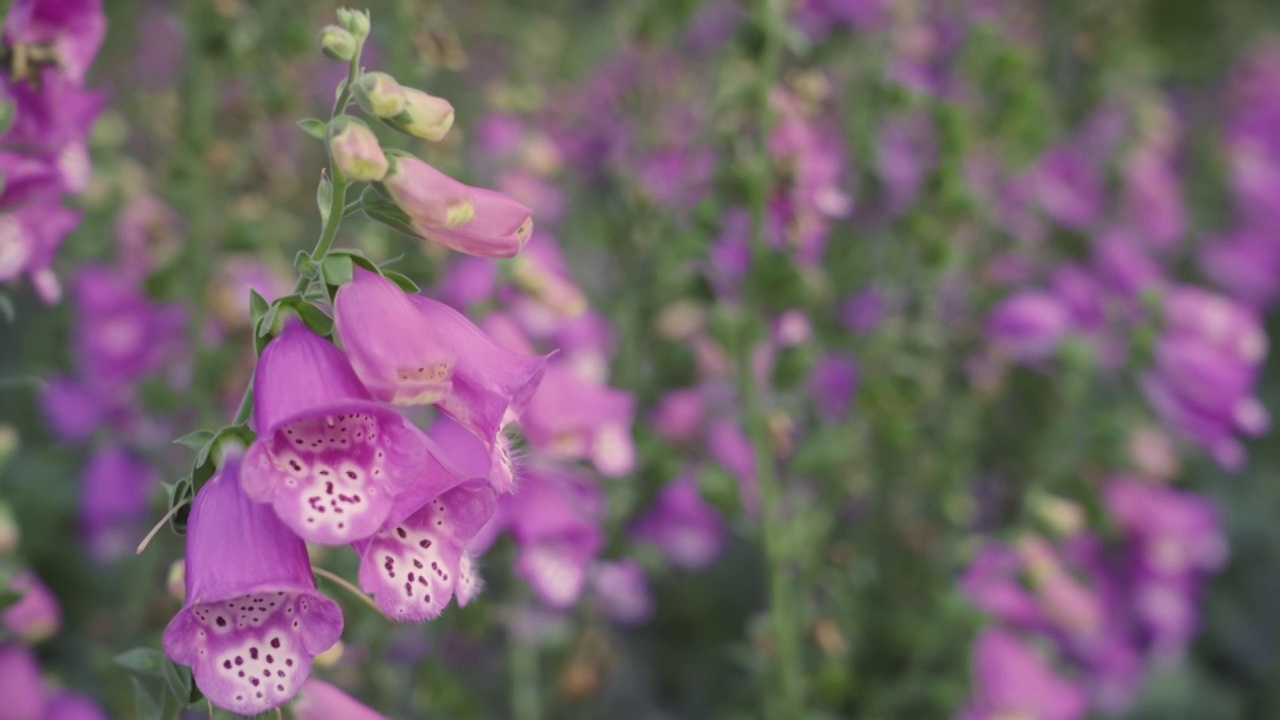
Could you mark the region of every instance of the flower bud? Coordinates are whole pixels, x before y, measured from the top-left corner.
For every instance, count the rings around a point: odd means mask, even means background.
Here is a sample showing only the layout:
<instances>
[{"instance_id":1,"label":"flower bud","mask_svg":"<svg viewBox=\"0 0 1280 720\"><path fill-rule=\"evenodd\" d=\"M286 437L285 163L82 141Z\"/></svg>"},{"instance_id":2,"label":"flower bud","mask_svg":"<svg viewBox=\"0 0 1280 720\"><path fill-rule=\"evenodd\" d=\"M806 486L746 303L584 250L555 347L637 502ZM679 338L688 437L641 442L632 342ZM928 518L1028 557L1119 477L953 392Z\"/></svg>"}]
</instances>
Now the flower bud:
<instances>
[{"instance_id":1,"label":"flower bud","mask_svg":"<svg viewBox=\"0 0 1280 720\"><path fill-rule=\"evenodd\" d=\"M406 91L390 74L382 72L366 72L358 79L353 88L354 95L363 110L374 117L385 118L395 117L406 110Z\"/></svg>"},{"instance_id":2,"label":"flower bud","mask_svg":"<svg viewBox=\"0 0 1280 720\"><path fill-rule=\"evenodd\" d=\"M431 141L438 141L446 135L452 126L454 119L454 109L448 101L411 88L405 88L406 105L403 112L385 121L390 125L404 133Z\"/></svg>"},{"instance_id":3,"label":"flower bud","mask_svg":"<svg viewBox=\"0 0 1280 720\"><path fill-rule=\"evenodd\" d=\"M467 186L445 175L421 160L411 156L396 156L382 182L396 204L414 221L431 226L441 226L451 228L467 223L474 217L475 211L472 194Z\"/></svg>"},{"instance_id":4,"label":"flower bud","mask_svg":"<svg viewBox=\"0 0 1280 720\"><path fill-rule=\"evenodd\" d=\"M381 180L388 170L388 163L377 138L367 125L359 119L344 115L334 118L330 124L330 147L335 167L347 179L355 181L374 181Z\"/></svg>"},{"instance_id":5,"label":"flower bud","mask_svg":"<svg viewBox=\"0 0 1280 720\"><path fill-rule=\"evenodd\" d=\"M321 52L330 59L349 62L354 56L357 50L358 42L351 32L334 25L328 25L321 29L319 40Z\"/></svg>"},{"instance_id":6,"label":"flower bud","mask_svg":"<svg viewBox=\"0 0 1280 720\"><path fill-rule=\"evenodd\" d=\"M370 32L370 17L366 11L355 10L348 8L340 8L337 12L340 25L347 30L357 39L361 41L367 38Z\"/></svg>"}]
</instances>

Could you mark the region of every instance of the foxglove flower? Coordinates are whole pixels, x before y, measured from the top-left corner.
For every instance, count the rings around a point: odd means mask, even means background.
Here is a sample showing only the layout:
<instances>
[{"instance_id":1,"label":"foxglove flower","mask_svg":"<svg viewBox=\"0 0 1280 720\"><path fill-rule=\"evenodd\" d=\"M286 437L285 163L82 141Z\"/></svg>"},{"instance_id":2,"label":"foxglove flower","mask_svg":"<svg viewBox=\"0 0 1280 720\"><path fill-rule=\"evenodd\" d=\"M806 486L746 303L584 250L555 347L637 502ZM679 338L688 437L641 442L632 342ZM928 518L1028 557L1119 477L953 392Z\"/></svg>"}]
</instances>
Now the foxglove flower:
<instances>
[{"instance_id":1,"label":"foxglove flower","mask_svg":"<svg viewBox=\"0 0 1280 720\"><path fill-rule=\"evenodd\" d=\"M10 580L8 589L18 595L19 599L0 612L0 628L29 642L40 642L56 633L61 624L61 611L57 600L53 595L34 573L24 570L15 573Z\"/></svg>"},{"instance_id":2,"label":"foxglove flower","mask_svg":"<svg viewBox=\"0 0 1280 720\"><path fill-rule=\"evenodd\" d=\"M1047 664L1012 633L994 628L984 631L977 641L973 653L974 697L961 716L962 720L1003 720L1007 718L1033 718L1037 720L1082 720L1088 707L1083 692L1054 673Z\"/></svg>"},{"instance_id":3,"label":"foxglove flower","mask_svg":"<svg viewBox=\"0 0 1280 720\"><path fill-rule=\"evenodd\" d=\"M1227 548L1217 511L1212 502L1201 496L1137 479L1119 477L1111 480L1104 488L1103 497L1107 510L1124 531L1137 550L1137 559L1144 572L1161 577L1172 578L1215 571L1225 563Z\"/></svg>"},{"instance_id":4,"label":"foxglove flower","mask_svg":"<svg viewBox=\"0 0 1280 720\"><path fill-rule=\"evenodd\" d=\"M45 716L47 720L111 720L93 700L85 696L71 691L61 690L53 693L46 705Z\"/></svg>"},{"instance_id":5,"label":"foxglove flower","mask_svg":"<svg viewBox=\"0 0 1280 720\"><path fill-rule=\"evenodd\" d=\"M306 329L298 320L289 320L280 336L270 342L259 359L254 382L254 423L259 435L246 454L241 480L247 495L258 502L271 503L282 520L305 540L323 544L346 544L375 534L386 521L396 495L416 482L428 466L427 450L418 433L395 411L374 401L362 385L341 350Z\"/></svg>"},{"instance_id":6,"label":"foxglove flower","mask_svg":"<svg viewBox=\"0 0 1280 720\"><path fill-rule=\"evenodd\" d=\"M635 452L631 431L634 414L635 399L631 393L585 380L571 367L561 361L548 366L540 389L530 400L521 421L522 430L531 444L553 456L572 459L589 458L601 473L610 477L619 477L631 471L635 464Z\"/></svg>"},{"instance_id":7,"label":"foxglove flower","mask_svg":"<svg viewBox=\"0 0 1280 720\"><path fill-rule=\"evenodd\" d=\"M435 497L392 528L355 544L361 558L359 578L361 588L373 594L376 604L385 614L402 622L419 622L437 617L455 596L460 607L466 605L480 592L481 584L466 546L495 513L496 495L485 479L468 481Z\"/></svg>"},{"instance_id":8,"label":"foxglove flower","mask_svg":"<svg viewBox=\"0 0 1280 720\"><path fill-rule=\"evenodd\" d=\"M656 546L674 566L687 570L700 570L712 564L722 551L727 539L726 523L718 512L703 500L698 489L695 475L687 473L670 483L659 493L652 508L631 526L630 533L635 539Z\"/></svg>"},{"instance_id":9,"label":"foxglove flower","mask_svg":"<svg viewBox=\"0 0 1280 720\"><path fill-rule=\"evenodd\" d=\"M988 320L987 331L994 346L1014 359L1022 361L1033 361L1042 360L1052 355L1070 328L1070 319L1067 310L1057 298L1049 293L1027 290L1008 297L993 310Z\"/></svg>"},{"instance_id":10,"label":"foxglove flower","mask_svg":"<svg viewBox=\"0 0 1280 720\"><path fill-rule=\"evenodd\" d=\"M91 64L105 36L107 22L100 0L16 0L5 21L4 38L7 45L47 45L53 49L60 72L73 81L80 82Z\"/></svg>"},{"instance_id":11,"label":"foxglove flower","mask_svg":"<svg viewBox=\"0 0 1280 720\"><path fill-rule=\"evenodd\" d=\"M185 605L164 630L164 651L177 663L190 666L199 689L219 707L248 716L274 708L292 698L309 674L313 657L331 647L340 637L344 621L338 605L316 591L305 543L285 526L270 509L252 501L240 488L241 460L231 456L199 492L190 511L186 540Z\"/></svg>"},{"instance_id":12,"label":"foxglove flower","mask_svg":"<svg viewBox=\"0 0 1280 720\"><path fill-rule=\"evenodd\" d=\"M0 705L0 720L37 720L44 717L45 701L39 667L34 656L27 647L17 642L0 643L0 697L3 701Z\"/></svg>"},{"instance_id":13,"label":"foxglove flower","mask_svg":"<svg viewBox=\"0 0 1280 720\"><path fill-rule=\"evenodd\" d=\"M548 466L530 468L518 492L503 497L504 515L519 547L515 571L530 584L536 595L548 606L563 610L575 604L585 591L590 566L603 546L604 536L599 526L603 513L603 498L590 480L572 471Z\"/></svg>"},{"instance_id":14,"label":"foxglove flower","mask_svg":"<svg viewBox=\"0 0 1280 720\"><path fill-rule=\"evenodd\" d=\"M641 567L634 560L602 561L596 564L591 582L602 612L613 621L627 626L645 622L653 613L654 604L647 579Z\"/></svg>"},{"instance_id":15,"label":"foxglove flower","mask_svg":"<svg viewBox=\"0 0 1280 720\"><path fill-rule=\"evenodd\" d=\"M125 449L118 447L106 447L94 451L83 472L80 500L80 519L86 542L93 556L100 561L112 560L131 550L138 534L136 526L145 518L149 493L160 486L154 470Z\"/></svg>"},{"instance_id":16,"label":"foxglove flower","mask_svg":"<svg viewBox=\"0 0 1280 720\"><path fill-rule=\"evenodd\" d=\"M1049 216L1064 226L1075 229L1086 229L1094 223L1104 210L1105 199L1101 175L1091 161L1078 148L1063 146L1051 150L1042 159L1034 177L1034 184L1039 202Z\"/></svg>"},{"instance_id":17,"label":"foxglove flower","mask_svg":"<svg viewBox=\"0 0 1280 720\"><path fill-rule=\"evenodd\" d=\"M385 720L384 716L362 704L333 685L313 678L308 680L303 686L292 706L293 715L299 720Z\"/></svg>"},{"instance_id":18,"label":"foxglove flower","mask_svg":"<svg viewBox=\"0 0 1280 720\"><path fill-rule=\"evenodd\" d=\"M435 404L445 413L492 446L502 425L518 416L540 382L547 358L513 353L503 349L464 316L444 304L421 296L409 295L378 274L357 267L353 280L339 289L335 302L335 321L356 373L377 399L398 404Z\"/></svg>"}]
</instances>

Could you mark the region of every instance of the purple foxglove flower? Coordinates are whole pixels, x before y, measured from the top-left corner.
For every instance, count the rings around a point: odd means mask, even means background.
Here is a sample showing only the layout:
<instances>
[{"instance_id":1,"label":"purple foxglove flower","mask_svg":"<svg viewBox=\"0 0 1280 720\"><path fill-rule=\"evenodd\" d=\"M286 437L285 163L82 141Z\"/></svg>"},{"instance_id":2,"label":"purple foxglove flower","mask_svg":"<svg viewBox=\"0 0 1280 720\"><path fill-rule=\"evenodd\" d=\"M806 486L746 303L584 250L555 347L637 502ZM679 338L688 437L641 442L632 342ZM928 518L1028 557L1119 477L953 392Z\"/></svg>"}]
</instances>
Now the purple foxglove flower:
<instances>
[{"instance_id":1,"label":"purple foxglove flower","mask_svg":"<svg viewBox=\"0 0 1280 720\"><path fill-rule=\"evenodd\" d=\"M639 182L653 202L660 207L691 208L706 194L706 187L714 167L715 153L709 148L671 148L658 151L640 161L638 170Z\"/></svg>"},{"instance_id":2,"label":"purple foxglove flower","mask_svg":"<svg viewBox=\"0 0 1280 720\"><path fill-rule=\"evenodd\" d=\"M338 688L325 682L312 678L303 685L292 705L293 715L298 720L385 720L385 717L359 702Z\"/></svg>"},{"instance_id":3,"label":"purple foxglove flower","mask_svg":"<svg viewBox=\"0 0 1280 720\"><path fill-rule=\"evenodd\" d=\"M458 256L451 262L438 288L441 299L453 306L462 308L483 302L492 296L497 285L498 273L497 264L486 259L472 256Z\"/></svg>"},{"instance_id":4,"label":"purple foxglove flower","mask_svg":"<svg viewBox=\"0 0 1280 720\"><path fill-rule=\"evenodd\" d=\"M624 560L615 561L602 561L596 564L592 578L592 586L603 613L615 622L627 625L643 623L653 614L653 601L644 571L634 560Z\"/></svg>"},{"instance_id":5,"label":"purple foxglove flower","mask_svg":"<svg viewBox=\"0 0 1280 720\"><path fill-rule=\"evenodd\" d=\"M1066 145L1049 151L1041 160L1035 174L1034 183L1040 204L1049 216L1062 225L1075 229L1087 229L1095 222L1103 211L1105 202L1101 177L1096 166L1079 150Z\"/></svg>"},{"instance_id":6,"label":"purple foxglove flower","mask_svg":"<svg viewBox=\"0 0 1280 720\"><path fill-rule=\"evenodd\" d=\"M1147 255L1146 251L1135 238L1123 231L1113 230L1101 234L1097 239L1093 249L1093 263L1099 275L1115 292L1124 297L1133 298L1150 289L1158 289L1163 281L1163 271L1159 264Z\"/></svg>"},{"instance_id":7,"label":"purple foxglove flower","mask_svg":"<svg viewBox=\"0 0 1280 720\"><path fill-rule=\"evenodd\" d=\"M0 283L12 280L24 274L28 275L39 292L40 273L48 271L55 253L65 236L78 224L81 217L79 213L65 208L46 195L31 199L11 212L0 212ZM44 301L51 303L57 298L50 300L45 293L39 293Z\"/></svg>"},{"instance_id":8,"label":"purple foxglove flower","mask_svg":"<svg viewBox=\"0 0 1280 720\"><path fill-rule=\"evenodd\" d=\"M135 382L157 371L168 361L183 353L181 330L186 321L186 309L178 305L156 305L145 297L131 278L113 268L91 265L82 268L75 278L73 300L78 314L73 340L83 376L96 386L107 388Z\"/></svg>"},{"instance_id":9,"label":"purple foxglove flower","mask_svg":"<svg viewBox=\"0 0 1280 720\"><path fill-rule=\"evenodd\" d=\"M547 357L516 354L502 348L463 315L444 304L422 296L408 295L380 275L357 268L353 280L339 289L335 303L335 321L356 372L376 398L398 404L434 404L491 446L504 423L517 418L539 385Z\"/></svg>"},{"instance_id":10,"label":"purple foxglove flower","mask_svg":"<svg viewBox=\"0 0 1280 720\"><path fill-rule=\"evenodd\" d=\"M1267 355L1267 337L1257 313L1223 296L1198 287L1182 285L1173 288L1166 294L1164 305L1166 327L1169 332L1190 335L1223 353L1231 360L1253 366L1258 366Z\"/></svg>"},{"instance_id":11,"label":"purple foxglove flower","mask_svg":"<svg viewBox=\"0 0 1280 720\"><path fill-rule=\"evenodd\" d=\"M1070 319L1067 310L1058 298L1048 293L1034 290L1024 290L1009 296L994 308L988 320L987 332L994 346L1016 360L1031 362L1046 359L1052 355L1070 328Z\"/></svg>"},{"instance_id":12,"label":"purple foxglove flower","mask_svg":"<svg viewBox=\"0 0 1280 720\"><path fill-rule=\"evenodd\" d=\"M1271 306L1280 296L1280 244L1273 243L1270 238L1258 232L1242 230L1225 237L1207 241L1198 248L1199 266L1216 285L1249 305L1262 308Z\"/></svg>"},{"instance_id":13,"label":"purple foxglove flower","mask_svg":"<svg viewBox=\"0 0 1280 720\"><path fill-rule=\"evenodd\" d=\"M31 643L38 642L54 635L61 625L61 610L57 600L34 573L20 569L10 580L8 589L20 596L19 600L0 612L0 628Z\"/></svg>"},{"instance_id":14,"label":"purple foxglove flower","mask_svg":"<svg viewBox=\"0 0 1280 720\"><path fill-rule=\"evenodd\" d=\"M759 514L761 501L756 476L756 462L755 451L749 439L736 422L726 419L713 422L708 433L708 451L713 459L732 474L738 484L739 500L748 516L755 517Z\"/></svg>"},{"instance_id":15,"label":"purple foxglove flower","mask_svg":"<svg viewBox=\"0 0 1280 720\"><path fill-rule=\"evenodd\" d=\"M1156 148L1142 148L1133 154L1128 161L1124 199L1124 209L1130 227L1135 230L1154 247L1160 249L1171 249L1186 231L1186 219L1179 181L1168 159Z\"/></svg>"},{"instance_id":16,"label":"purple foxglove flower","mask_svg":"<svg viewBox=\"0 0 1280 720\"><path fill-rule=\"evenodd\" d=\"M604 536L599 526L603 513L603 498L591 480L567 469L540 466L530 469L517 492L504 497L505 513L519 549L514 572L527 581L540 599L548 606L562 610L571 607L584 594L589 568L604 544Z\"/></svg>"},{"instance_id":17,"label":"purple foxglove flower","mask_svg":"<svg viewBox=\"0 0 1280 720\"><path fill-rule=\"evenodd\" d=\"M110 720L101 707L90 698L81 694L65 690L61 690L53 693L46 706L45 715L46 720Z\"/></svg>"},{"instance_id":18,"label":"purple foxglove flower","mask_svg":"<svg viewBox=\"0 0 1280 720\"><path fill-rule=\"evenodd\" d=\"M661 397L650 416L650 426L655 434L669 442L678 443L693 442L705 432L705 402L702 389L695 387L670 390Z\"/></svg>"},{"instance_id":19,"label":"purple foxglove flower","mask_svg":"<svg viewBox=\"0 0 1280 720\"><path fill-rule=\"evenodd\" d=\"M1133 591L1134 614L1147 636L1151 653L1164 662L1179 659L1194 638L1200 627L1199 590L1198 579L1186 576L1171 578L1167 577L1139 576Z\"/></svg>"},{"instance_id":20,"label":"purple foxglove flower","mask_svg":"<svg viewBox=\"0 0 1280 720\"><path fill-rule=\"evenodd\" d=\"M1003 720L1007 718L1033 718L1037 720L1083 720L1087 709L1086 698L1081 690L1055 674L1049 665L1012 633L996 628L989 628L980 635L973 649L974 697L961 717L965 720Z\"/></svg>"},{"instance_id":21,"label":"purple foxglove flower","mask_svg":"<svg viewBox=\"0 0 1280 720\"><path fill-rule=\"evenodd\" d=\"M628 473L635 467L635 450L631 434L636 398L630 393L586 380L573 368L562 362L548 364L540 390L529 401L521 420L521 426L525 436L533 446L551 455L564 458L589 458L599 472L609 477L618 477Z\"/></svg>"},{"instance_id":22,"label":"purple foxglove flower","mask_svg":"<svg viewBox=\"0 0 1280 720\"><path fill-rule=\"evenodd\" d=\"M563 317L574 317L587 311L587 301L581 290L574 284L570 270L553 238L544 233L537 233L525 250L512 264L513 270L512 275L516 285L537 304L543 315L549 314L553 315L537 325L554 325ZM543 335L549 334L550 328L541 333L530 330L536 334Z\"/></svg>"},{"instance_id":23,"label":"purple foxglove flower","mask_svg":"<svg viewBox=\"0 0 1280 720\"><path fill-rule=\"evenodd\" d=\"M412 156L394 155L390 160L390 166L383 181L385 188L395 202L415 224L444 227L454 227L470 221L475 215L475 202L469 187L440 172L428 164Z\"/></svg>"},{"instance_id":24,"label":"purple foxglove flower","mask_svg":"<svg viewBox=\"0 0 1280 720\"><path fill-rule=\"evenodd\" d=\"M7 44L50 44L56 55L58 68L70 79L76 82L82 81L105 36L107 21L102 9L101 0L16 0L10 9L4 25L4 39Z\"/></svg>"},{"instance_id":25,"label":"purple foxglove flower","mask_svg":"<svg viewBox=\"0 0 1280 720\"><path fill-rule=\"evenodd\" d=\"M39 400L42 417L46 426L63 442L79 442L88 438L103 420L106 410L101 399L89 388L69 377L51 378L41 390Z\"/></svg>"},{"instance_id":26,"label":"purple foxglove flower","mask_svg":"<svg viewBox=\"0 0 1280 720\"><path fill-rule=\"evenodd\" d=\"M830 354L821 359L814 368L809 380L809 388L819 416L825 422L837 422L843 419L850 410L854 394L859 383L859 371L857 363L851 358L834 354Z\"/></svg>"},{"instance_id":27,"label":"purple foxglove flower","mask_svg":"<svg viewBox=\"0 0 1280 720\"><path fill-rule=\"evenodd\" d=\"M1106 310L1104 306L1105 290L1100 279L1093 273L1078 264L1065 264L1055 269L1050 278L1050 286L1053 293L1066 307L1070 317L1070 324L1085 331L1094 332L1102 330L1106 322Z\"/></svg>"},{"instance_id":28,"label":"purple foxglove flower","mask_svg":"<svg viewBox=\"0 0 1280 720\"><path fill-rule=\"evenodd\" d=\"M1055 628L1074 638L1092 639L1097 637L1103 628L1104 610L1101 595L1091 587L1084 584L1065 568L1057 551L1041 538L1026 538L1018 545L1018 553L1025 569L1026 577L1044 614Z\"/></svg>"},{"instance_id":29,"label":"purple foxglove flower","mask_svg":"<svg viewBox=\"0 0 1280 720\"><path fill-rule=\"evenodd\" d=\"M477 147L482 153L499 158L514 154L519 148L525 132L524 121L519 117L498 112L488 112L478 120L474 129L475 140Z\"/></svg>"},{"instance_id":30,"label":"purple foxglove flower","mask_svg":"<svg viewBox=\"0 0 1280 720\"><path fill-rule=\"evenodd\" d=\"M322 544L346 544L376 533L389 516L395 496L413 484L428 466L427 448L416 431L395 411L374 401L362 385L341 350L309 331L297 320L289 320L280 336L270 342L259 359L254 381L254 425L259 434L246 455L240 477L247 495L256 501L272 504L280 518L305 540Z\"/></svg>"},{"instance_id":31,"label":"purple foxglove flower","mask_svg":"<svg viewBox=\"0 0 1280 720\"><path fill-rule=\"evenodd\" d=\"M339 605L316 591L305 544L270 509L252 501L241 489L241 458L231 456L198 494L191 507L186 538L185 606L166 627L163 637L164 650L174 662L192 667L196 685L217 706L247 716L273 709L292 698L309 674L313 657L331 647L340 637L344 623Z\"/></svg>"},{"instance_id":32,"label":"purple foxglove flower","mask_svg":"<svg viewBox=\"0 0 1280 720\"><path fill-rule=\"evenodd\" d=\"M1169 578L1216 571L1226 562L1227 546L1216 508L1208 498L1138 479L1121 478L1111 479L1104 488L1103 497L1106 508L1135 547L1139 564L1147 574Z\"/></svg>"},{"instance_id":33,"label":"purple foxglove flower","mask_svg":"<svg viewBox=\"0 0 1280 720\"><path fill-rule=\"evenodd\" d=\"M916 198L923 183L935 164L936 140L931 122L923 112L891 119L882 129L878 145L877 172L884 187L887 204L893 214L902 213Z\"/></svg>"},{"instance_id":34,"label":"purple foxglove flower","mask_svg":"<svg viewBox=\"0 0 1280 720\"><path fill-rule=\"evenodd\" d=\"M392 528L356 544L361 560L359 579L362 589L373 594L376 604L387 615L403 622L419 622L436 618L456 595L459 606L466 606L478 593L482 584L474 569L472 558L465 550L468 543L491 518L496 508L496 495L485 478L468 481L436 497Z\"/></svg>"},{"instance_id":35,"label":"purple foxglove flower","mask_svg":"<svg viewBox=\"0 0 1280 720\"><path fill-rule=\"evenodd\" d=\"M0 720L38 720L44 717L45 699L39 666L32 652L23 644L16 642L0 643L0 696L4 701L0 706Z\"/></svg>"},{"instance_id":36,"label":"purple foxglove flower","mask_svg":"<svg viewBox=\"0 0 1280 720\"><path fill-rule=\"evenodd\" d=\"M648 543L658 548L672 564L686 570L700 570L712 564L720 554L727 540L727 527L719 512L703 501L698 489L695 474L686 473L670 483L659 493L652 508L631 526L630 533L637 540Z\"/></svg>"},{"instance_id":37,"label":"purple foxglove flower","mask_svg":"<svg viewBox=\"0 0 1280 720\"><path fill-rule=\"evenodd\" d=\"M461 253L492 258L508 258L516 256L529 240L533 231L532 211L510 196L491 190L471 186L470 191L473 201L474 213L470 220L458 225L440 225L418 221L413 224L414 230L425 239Z\"/></svg>"},{"instance_id":38,"label":"purple foxglove flower","mask_svg":"<svg viewBox=\"0 0 1280 720\"><path fill-rule=\"evenodd\" d=\"M105 103L105 95L87 90L59 76L52 70L45 70L38 87L25 82L0 84L0 98L6 95L15 105L14 121L3 138L5 146L29 148L46 156L53 163L63 188L83 182L86 168L74 166L83 160L84 142L95 119Z\"/></svg>"},{"instance_id":39,"label":"purple foxglove flower","mask_svg":"<svg viewBox=\"0 0 1280 720\"><path fill-rule=\"evenodd\" d=\"M131 550L138 536L139 524L146 518L149 494L160 486L154 470L123 447L104 447L94 451L84 469L80 493L80 520L88 547L97 560L104 562L119 558Z\"/></svg>"},{"instance_id":40,"label":"purple foxglove flower","mask_svg":"<svg viewBox=\"0 0 1280 720\"><path fill-rule=\"evenodd\" d=\"M842 304L840 317L842 325L847 329L853 332L863 334L872 332L879 324L885 313L885 302L884 293L879 289L872 286L847 297Z\"/></svg>"},{"instance_id":41,"label":"purple foxglove flower","mask_svg":"<svg viewBox=\"0 0 1280 720\"><path fill-rule=\"evenodd\" d=\"M1016 552L1009 548L989 542L977 554L961 579L960 586L965 595L981 609L1000 621L1029 629L1037 629L1045 626L1046 619L1039 604L1030 592L1018 579L1023 565Z\"/></svg>"},{"instance_id":42,"label":"purple foxglove flower","mask_svg":"<svg viewBox=\"0 0 1280 720\"><path fill-rule=\"evenodd\" d=\"M745 16L742 8L730 0L708 0L699 4L698 9L686 24L684 32L684 44L694 55L704 55L721 46L731 38Z\"/></svg>"}]
</instances>

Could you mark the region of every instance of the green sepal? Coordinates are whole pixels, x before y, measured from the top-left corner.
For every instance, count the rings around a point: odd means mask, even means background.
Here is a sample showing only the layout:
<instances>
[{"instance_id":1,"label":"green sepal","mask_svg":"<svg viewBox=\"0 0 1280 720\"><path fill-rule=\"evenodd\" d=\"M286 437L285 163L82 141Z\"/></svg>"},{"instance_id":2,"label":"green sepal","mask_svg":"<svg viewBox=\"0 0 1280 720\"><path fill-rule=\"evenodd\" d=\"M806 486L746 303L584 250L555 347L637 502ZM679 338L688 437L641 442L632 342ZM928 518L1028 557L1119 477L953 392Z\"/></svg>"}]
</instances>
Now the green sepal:
<instances>
[{"instance_id":1,"label":"green sepal","mask_svg":"<svg viewBox=\"0 0 1280 720\"><path fill-rule=\"evenodd\" d=\"M327 127L325 122L315 118L306 118L298 121L298 126L309 135L318 140L322 141L326 139L326 133Z\"/></svg>"}]
</instances>

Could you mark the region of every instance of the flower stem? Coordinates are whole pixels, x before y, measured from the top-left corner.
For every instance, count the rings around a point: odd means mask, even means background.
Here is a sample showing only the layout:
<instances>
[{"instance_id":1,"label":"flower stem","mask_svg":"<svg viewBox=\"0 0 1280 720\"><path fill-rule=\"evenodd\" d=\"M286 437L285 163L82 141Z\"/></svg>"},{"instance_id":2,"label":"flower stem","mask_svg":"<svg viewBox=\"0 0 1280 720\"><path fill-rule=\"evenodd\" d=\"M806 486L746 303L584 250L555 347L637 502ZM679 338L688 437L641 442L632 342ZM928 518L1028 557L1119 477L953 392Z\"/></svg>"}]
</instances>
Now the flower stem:
<instances>
[{"instance_id":1,"label":"flower stem","mask_svg":"<svg viewBox=\"0 0 1280 720\"><path fill-rule=\"evenodd\" d=\"M763 538L769 577L770 618L778 689L777 695L770 693L769 716L788 719L804 717L804 672L798 599L791 557L789 520L783 508L783 492L769 430L765 404L752 372L753 337L751 342L743 342L739 361L740 393L747 424L747 432L754 451L757 478L763 509ZM779 0L756 0L757 21L763 34L758 70L757 115L759 127L757 167L751 194L753 219L752 238L753 265L766 261L766 216L772 176L768 144L772 114L770 95L780 73L785 29L784 3ZM748 311L760 327L768 328L766 309L756 306L755 299L747 295Z\"/></svg>"},{"instance_id":2,"label":"flower stem","mask_svg":"<svg viewBox=\"0 0 1280 720\"><path fill-rule=\"evenodd\" d=\"M538 649L536 645L511 633L508 639L510 667L512 684L512 717L516 720L541 720L541 703L539 683L539 664Z\"/></svg>"},{"instance_id":3,"label":"flower stem","mask_svg":"<svg viewBox=\"0 0 1280 720\"><path fill-rule=\"evenodd\" d=\"M316 565L312 565L312 570L313 574L317 575L345 589L358 599L388 620L394 623L393 619L385 615L371 598L344 578L336 574Z\"/></svg>"}]
</instances>

